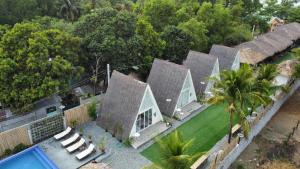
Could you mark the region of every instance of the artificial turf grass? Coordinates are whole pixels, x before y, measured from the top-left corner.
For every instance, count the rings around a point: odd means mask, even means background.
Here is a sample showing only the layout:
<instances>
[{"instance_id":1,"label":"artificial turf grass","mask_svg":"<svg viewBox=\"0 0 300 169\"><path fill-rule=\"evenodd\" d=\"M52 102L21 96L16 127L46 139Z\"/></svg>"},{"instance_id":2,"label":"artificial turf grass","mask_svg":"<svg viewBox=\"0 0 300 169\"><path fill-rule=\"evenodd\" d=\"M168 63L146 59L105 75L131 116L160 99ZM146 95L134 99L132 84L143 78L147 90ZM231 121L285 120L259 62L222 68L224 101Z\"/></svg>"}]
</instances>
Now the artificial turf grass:
<instances>
[{"instance_id":1,"label":"artificial turf grass","mask_svg":"<svg viewBox=\"0 0 300 169\"><path fill-rule=\"evenodd\" d=\"M217 105L213 105L209 107L205 110L201 112L197 115L177 128L178 131L180 131L184 140L187 141L194 138L193 146L188 150L187 154L194 154L202 152L205 152L209 150L220 140L228 133L229 123L229 113L224 112L226 104L221 104ZM155 143L140 153L156 164L160 164L161 159L160 158L160 149L159 144ZM161 139L163 139L169 136L166 136Z\"/></svg>"}]
</instances>

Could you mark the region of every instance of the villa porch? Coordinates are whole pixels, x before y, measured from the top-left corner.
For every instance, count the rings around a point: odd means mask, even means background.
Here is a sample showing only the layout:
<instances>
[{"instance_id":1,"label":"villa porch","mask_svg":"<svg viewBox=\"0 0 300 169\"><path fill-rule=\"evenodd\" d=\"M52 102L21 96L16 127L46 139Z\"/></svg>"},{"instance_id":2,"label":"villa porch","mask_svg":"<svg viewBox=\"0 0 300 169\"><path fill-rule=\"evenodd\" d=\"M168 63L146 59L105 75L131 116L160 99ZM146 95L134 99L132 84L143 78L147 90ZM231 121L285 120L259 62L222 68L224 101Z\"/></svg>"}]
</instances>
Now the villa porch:
<instances>
[{"instance_id":1,"label":"villa porch","mask_svg":"<svg viewBox=\"0 0 300 169\"><path fill-rule=\"evenodd\" d=\"M165 131L171 127L169 126L167 126L165 122L159 122L147 128L139 133L141 135L138 137L133 138L131 145L136 149L145 144L161 133Z\"/></svg>"},{"instance_id":2,"label":"villa porch","mask_svg":"<svg viewBox=\"0 0 300 169\"><path fill-rule=\"evenodd\" d=\"M175 117L181 121L188 117L190 115L195 111L201 108L202 106L204 106L199 103L194 101L195 102L192 102L181 108L181 110L176 112L175 115Z\"/></svg>"}]
</instances>

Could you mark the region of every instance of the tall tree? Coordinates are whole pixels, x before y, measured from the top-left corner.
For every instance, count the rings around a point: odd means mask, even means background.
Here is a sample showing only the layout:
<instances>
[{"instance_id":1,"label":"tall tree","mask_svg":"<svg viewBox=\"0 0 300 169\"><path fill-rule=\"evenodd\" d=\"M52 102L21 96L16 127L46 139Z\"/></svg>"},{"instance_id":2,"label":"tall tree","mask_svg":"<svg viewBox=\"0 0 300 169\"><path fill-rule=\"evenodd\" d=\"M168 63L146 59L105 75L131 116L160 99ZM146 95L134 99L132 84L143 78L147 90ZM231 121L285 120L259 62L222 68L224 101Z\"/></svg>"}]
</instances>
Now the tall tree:
<instances>
[{"instance_id":1,"label":"tall tree","mask_svg":"<svg viewBox=\"0 0 300 169\"><path fill-rule=\"evenodd\" d=\"M166 46L164 50L163 58L167 60L169 60L176 63L181 63L187 55L190 49L193 44L192 38L187 34L181 30L174 26L167 26L161 34L161 38L165 41L166 41Z\"/></svg>"},{"instance_id":2,"label":"tall tree","mask_svg":"<svg viewBox=\"0 0 300 169\"><path fill-rule=\"evenodd\" d=\"M80 8L73 3L69 0L64 0L64 4L61 7L59 13L61 17L68 21L74 22L75 21L79 18L81 14L80 12Z\"/></svg>"},{"instance_id":3,"label":"tall tree","mask_svg":"<svg viewBox=\"0 0 300 169\"><path fill-rule=\"evenodd\" d=\"M213 90L213 96L208 99L208 103L213 104L226 103L227 105L225 112L228 112L230 115L228 144L231 140L231 135L232 128L234 124L234 116L238 116L238 121L241 125L244 132L245 136L247 136L250 129L249 124L246 118L248 114L247 107L251 104L253 100L259 101L261 105L262 104L266 104L266 98L269 96L263 93L259 89L254 87L256 84L255 77L252 70L249 65L243 65L239 70L235 71L231 70L232 71L223 71L220 75L221 79L214 78L215 83L215 87Z\"/></svg>"},{"instance_id":4,"label":"tall tree","mask_svg":"<svg viewBox=\"0 0 300 169\"><path fill-rule=\"evenodd\" d=\"M118 11L112 8L103 8L92 13L82 18L76 26L75 33L83 37L82 48L90 60L86 63L87 67L95 64L94 58L101 58L100 67L101 71L105 71L106 64L110 64L113 69L122 70L123 72L127 72L131 70L132 66L137 66L142 69L147 67L142 67L141 65L148 64L152 57L160 57L162 54L162 50L164 47L164 43L146 20L138 20L138 24L136 21L136 15L127 11ZM147 72L147 70L138 70L142 72Z\"/></svg>"},{"instance_id":5,"label":"tall tree","mask_svg":"<svg viewBox=\"0 0 300 169\"><path fill-rule=\"evenodd\" d=\"M1 0L0 3L0 24L8 24L12 25L25 19L30 19L37 15L39 15L41 14L38 8L38 4L37 4L36 0Z\"/></svg>"},{"instance_id":6,"label":"tall tree","mask_svg":"<svg viewBox=\"0 0 300 169\"><path fill-rule=\"evenodd\" d=\"M150 1L145 1L145 4L143 9L144 13L144 15L149 21L153 26L156 31L160 31L159 32L163 30L165 26L172 25L174 24L175 20L176 7L175 0L148 0Z\"/></svg>"},{"instance_id":7,"label":"tall tree","mask_svg":"<svg viewBox=\"0 0 300 169\"><path fill-rule=\"evenodd\" d=\"M202 51L207 50L208 38L206 35L206 34L208 31L204 23L200 21L197 21L197 19L193 18L186 22L180 23L178 26L180 29L191 37L192 37L193 42L193 46L190 47L195 50Z\"/></svg>"},{"instance_id":8,"label":"tall tree","mask_svg":"<svg viewBox=\"0 0 300 169\"><path fill-rule=\"evenodd\" d=\"M76 77L82 72L82 68L78 66L74 66L79 62L79 45L80 39L55 29L43 30L38 24L26 23L24 24L17 24L3 36L0 46L0 96L0 102L5 105L15 109L18 111L23 111L27 110L27 106L37 100L57 92L62 89L65 89L68 85L70 80Z\"/></svg>"}]
</instances>

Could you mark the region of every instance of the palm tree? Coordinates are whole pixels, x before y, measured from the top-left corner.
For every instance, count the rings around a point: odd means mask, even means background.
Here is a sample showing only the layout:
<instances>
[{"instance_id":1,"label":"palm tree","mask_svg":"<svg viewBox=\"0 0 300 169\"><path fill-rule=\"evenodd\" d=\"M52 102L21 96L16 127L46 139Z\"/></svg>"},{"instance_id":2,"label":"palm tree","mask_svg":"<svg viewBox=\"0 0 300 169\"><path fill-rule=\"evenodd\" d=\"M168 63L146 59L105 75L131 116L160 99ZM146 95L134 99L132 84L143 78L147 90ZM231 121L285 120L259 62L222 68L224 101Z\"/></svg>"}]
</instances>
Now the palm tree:
<instances>
[{"instance_id":1,"label":"palm tree","mask_svg":"<svg viewBox=\"0 0 300 169\"><path fill-rule=\"evenodd\" d=\"M62 5L59 12L60 16L66 20L71 21L71 22L75 21L79 18L81 14L80 12L80 8L76 6L72 3L71 2L70 0L64 0L65 3Z\"/></svg>"},{"instance_id":2,"label":"palm tree","mask_svg":"<svg viewBox=\"0 0 300 169\"><path fill-rule=\"evenodd\" d=\"M188 156L187 151L192 145L194 140L184 141L179 131L175 130L174 132L169 135L166 139L156 139L157 142L160 148L161 161L161 167L165 169L185 169L189 168L193 161L202 155L204 153L200 153L195 155L189 155Z\"/></svg>"},{"instance_id":3,"label":"palm tree","mask_svg":"<svg viewBox=\"0 0 300 169\"><path fill-rule=\"evenodd\" d=\"M261 65L257 70L253 86L254 90L259 92L262 97L263 95L263 102L260 101L262 100L252 100L252 108L254 108L262 104L267 105L271 100L270 96L274 90L278 89L278 87L273 85L273 82L275 78L278 74L277 66L272 64L267 64L265 65ZM261 102L256 102L259 101Z\"/></svg>"},{"instance_id":4,"label":"palm tree","mask_svg":"<svg viewBox=\"0 0 300 169\"><path fill-rule=\"evenodd\" d=\"M249 123L247 119L248 111L247 111L249 106L252 105L251 107L255 106L254 103L258 102L261 104L266 104L265 100L269 97L261 90L263 90L261 86L257 85L256 77L254 75L252 68L248 65L243 65L239 70L235 71L234 70L226 71L221 72L220 79L214 78L213 79L215 85L213 91L212 89L213 96L206 101L210 104L214 104L225 103L227 104L226 110L229 114L230 118L229 123L229 132L228 143L231 143L232 128L234 124L234 116L237 116L239 124L241 124L245 136L247 137L250 129Z\"/></svg>"}]
</instances>

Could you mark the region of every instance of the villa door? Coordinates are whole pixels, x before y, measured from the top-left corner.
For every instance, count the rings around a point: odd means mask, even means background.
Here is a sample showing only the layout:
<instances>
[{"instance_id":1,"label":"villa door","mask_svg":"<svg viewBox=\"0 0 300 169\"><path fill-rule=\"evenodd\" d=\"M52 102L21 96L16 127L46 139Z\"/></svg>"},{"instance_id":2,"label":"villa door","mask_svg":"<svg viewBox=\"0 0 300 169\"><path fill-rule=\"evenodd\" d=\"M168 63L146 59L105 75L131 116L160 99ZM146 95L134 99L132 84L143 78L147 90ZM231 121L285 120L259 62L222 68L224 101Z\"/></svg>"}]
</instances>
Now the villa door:
<instances>
[{"instance_id":1,"label":"villa door","mask_svg":"<svg viewBox=\"0 0 300 169\"><path fill-rule=\"evenodd\" d=\"M142 130L150 126L151 124L152 126L152 109L150 109L138 115L136 123L136 130L137 132Z\"/></svg>"},{"instance_id":2,"label":"villa door","mask_svg":"<svg viewBox=\"0 0 300 169\"><path fill-rule=\"evenodd\" d=\"M180 101L178 107L179 105L178 109L179 108L183 107L189 103L189 90L186 90L182 92L181 95Z\"/></svg>"}]
</instances>

